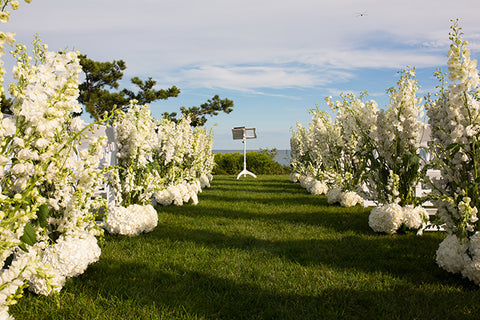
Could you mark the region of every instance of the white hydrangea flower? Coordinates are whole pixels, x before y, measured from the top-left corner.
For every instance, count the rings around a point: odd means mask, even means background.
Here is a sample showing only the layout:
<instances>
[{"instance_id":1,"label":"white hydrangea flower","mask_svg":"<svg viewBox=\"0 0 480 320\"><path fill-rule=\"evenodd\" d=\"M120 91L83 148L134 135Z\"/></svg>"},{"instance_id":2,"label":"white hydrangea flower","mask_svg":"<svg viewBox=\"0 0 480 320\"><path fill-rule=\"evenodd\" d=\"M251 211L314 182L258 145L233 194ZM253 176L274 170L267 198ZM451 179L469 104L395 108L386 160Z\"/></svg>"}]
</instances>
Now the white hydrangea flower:
<instances>
[{"instance_id":1,"label":"white hydrangea flower","mask_svg":"<svg viewBox=\"0 0 480 320\"><path fill-rule=\"evenodd\" d=\"M49 267L45 273L48 278L48 281L45 277L41 277L37 275L32 276L27 283L29 284L28 289L36 294L46 296L50 295L53 291L60 292L64 285L66 281L66 277L60 274L55 268Z\"/></svg>"},{"instance_id":2,"label":"white hydrangea flower","mask_svg":"<svg viewBox=\"0 0 480 320\"><path fill-rule=\"evenodd\" d=\"M328 204L333 204L338 203L341 201L343 192L342 192L340 188L336 187L329 189L328 191L326 195L327 195L327 200Z\"/></svg>"},{"instance_id":3,"label":"white hydrangea flower","mask_svg":"<svg viewBox=\"0 0 480 320\"><path fill-rule=\"evenodd\" d=\"M464 243L462 244L458 239L456 235L450 234L441 242L437 250L436 255L436 261L439 266L449 272L454 273L461 273L464 268L464 261L468 244Z\"/></svg>"},{"instance_id":4,"label":"white hydrangea flower","mask_svg":"<svg viewBox=\"0 0 480 320\"><path fill-rule=\"evenodd\" d=\"M168 188L173 197L173 204L177 206L179 206L183 205L183 195L178 185L174 186L169 186Z\"/></svg>"},{"instance_id":5,"label":"white hydrangea flower","mask_svg":"<svg viewBox=\"0 0 480 320\"><path fill-rule=\"evenodd\" d=\"M106 228L109 233L130 236L137 236L142 233L151 231L158 225L158 214L151 204L141 205L133 204L126 208L124 207L116 207L109 210L106 219Z\"/></svg>"},{"instance_id":6,"label":"white hydrangea flower","mask_svg":"<svg viewBox=\"0 0 480 320\"><path fill-rule=\"evenodd\" d=\"M426 211L422 206L418 206L414 207L412 205L408 205L403 208L404 212L404 220L405 226L409 229L419 229L429 220L428 215Z\"/></svg>"},{"instance_id":7,"label":"white hydrangea flower","mask_svg":"<svg viewBox=\"0 0 480 320\"><path fill-rule=\"evenodd\" d=\"M290 175L290 181L294 183L299 182L300 174L297 172L292 172Z\"/></svg>"},{"instance_id":8,"label":"white hydrangea flower","mask_svg":"<svg viewBox=\"0 0 480 320\"><path fill-rule=\"evenodd\" d=\"M328 191L328 186L324 183L320 181L316 180L314 180L310 185L309 189L308 190L311 194L316 195L326 194Z\"/></svg>"},{"instance_id":9,"label":"white hydrangea flower","mask_svg":"<svg viewBox=\"0 0 480 320\"><path fill-rule=\"evenodd\" d=\"M47 247L42 254L41 260L43 264L47 265L56 270L61 275L65 277L74 277L80 275L85 271L89 264L96 262L100 258L101 250L97 243L96 237L88 233L79 234L69 235L58 239L55 245Z\"/></svg>"},{"instance_id":10,"label":"white hydrangea flower","mask_svg":"<svg viewBox=\"0 0 480 320\"><path fill-rule=\"evenodd\" d=\"M376 232L383 232L389 234L394 234L399 228L403 222L404 217L404 213L403 208L399 205L395 203L384 205L373 208L369 216L369 226Z\"/></svg>"},{"instance_id":11,"label":"white hydrangea flower","mask_svg":"<svg viewBox=\"0 0 480 320\"><path fill-rule=\"evenodd\" d=\"M311 176L302 176L299 181L302 188L304 188L308 190L311 184L315 182L315 179Z\"/></svg>"},{"instance_id":12,"label":"white hydrangea flower","mask_svg":"<svg viewBox=\"0 0 480 320\"><path fill-rule=\"evenodd\" d=\"M362 205L362 207L364 203L364 199L354 191L348 191L342 193L340 201L339 201L341 206L346 207L352 207L358 204Z\"/></svg>"},{"instance_id":13,"label":"white hydrangea flower","mask_svg":"<svg viewBox=\"0 0 480 320\"><path fill-rule=\"evenodd\" d=\"M470 255L464 254L464 267L462 271L461 271L463 276L469 279L478 285L480 285L480 232L477 232L469 238L468 245L468 251Z\"/></svg>"},{"instance_id":14,"label":"white hydrangea flower","mask_svg":"<svg viewBox=\"0 0 480 320\"><path fill-rule=\"evenodd\" d=\"M199 179L201 186L202 189L210 187L210 181L206 174L202 174Z\"/></svg>"},{"instance_id":15,"label":"white hydrangea flower","mask_svg":"<svg viewBox=\"0 0 480 320\"><path fill-rule=\"evenodd\" d=\"M174 199L173 195L168 188L163 190L161 190L154 193L154 197L158 204L162 204L160 205L165 206L171 205Z\"/></svg>"}]
</instances>

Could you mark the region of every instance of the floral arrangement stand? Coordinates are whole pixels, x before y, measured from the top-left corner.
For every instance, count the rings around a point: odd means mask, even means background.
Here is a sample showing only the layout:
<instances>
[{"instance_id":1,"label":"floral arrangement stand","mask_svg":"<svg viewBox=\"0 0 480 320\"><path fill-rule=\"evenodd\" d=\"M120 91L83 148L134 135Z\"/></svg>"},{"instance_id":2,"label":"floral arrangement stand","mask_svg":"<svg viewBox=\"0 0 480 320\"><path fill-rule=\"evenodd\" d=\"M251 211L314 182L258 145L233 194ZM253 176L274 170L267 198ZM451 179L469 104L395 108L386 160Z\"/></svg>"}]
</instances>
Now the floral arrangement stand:
<instances>
[{"instance_id":1,"label":"floral arrangement stand","mask_svg":"<svg viewBox=\"0 0 480 320\"><path fill-rule=\"evenodd\" d=\"M253 139L257 138L255 128L236 127L232 129L233 139L236 140L242 139L242 141L244 148L244 157L243 170L238 174L237 179L238 179L243 175L245 178L247 174L252 176L256 179L256 175L246 169L246 140L249 139Z\"/></svg>"}]
</instances>

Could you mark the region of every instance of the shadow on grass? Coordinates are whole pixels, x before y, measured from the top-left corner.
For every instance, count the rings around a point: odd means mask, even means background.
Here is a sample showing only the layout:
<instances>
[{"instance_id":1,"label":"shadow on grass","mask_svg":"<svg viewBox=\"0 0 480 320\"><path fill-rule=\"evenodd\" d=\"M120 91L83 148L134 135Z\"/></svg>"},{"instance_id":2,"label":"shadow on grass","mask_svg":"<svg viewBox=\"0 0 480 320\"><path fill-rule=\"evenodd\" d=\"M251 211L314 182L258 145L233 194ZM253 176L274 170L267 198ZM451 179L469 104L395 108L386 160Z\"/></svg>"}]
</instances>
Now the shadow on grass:
<instances>
[{"instance_id":1,"label":"shadow on grass","mask_svg":"<svg viewBox=\"0 0 480 320\"><path fill-rule=\"evenodd\" d=\"M359 270L372 273L378 272L407 280L413 283L445 283L445 272L438 267L435 262L435 253L441 240L439 235L430 234L420 237L411 234L390 236L376 235L371 236L361 235L347 235L342 237L321 239L275 240L267 240L239 234L231 235L213 231L171 226L165 226L146 236L162 241L166 239L176 242L193 242L199 245L219 249L237 249L244 250L254 255L264 255L277 257L304 266L326 266L336 269L353 270Z\"/></svg>"},{"instance_id":2,"label":"shadow on grass","mask_svg":"<svg viewBox=\"0 0 480 320\"><path fill-rule=\"evenodd\" d=\"M374 234L368 226L368 209L354 208L325 207L325 197L313 197L295 184L265 177L260 188L241 202L238 196L219 197L224 191L243 192L255 187L255 181L244 180L234 187L220 179L200 195L201 199L198 206L168 207L159 209L179 218L176 224L162 223L151 233L134 238L107 235L107 242L110 247L97 263L91 265L83 275L69 280L60 294L58 306L39 308L37 319L317 319L478 319L480 293L475 284L444 272L435 264L434 255L441 238L441 234L429 234L419 238L411 234L388 236ZM356 279L355 284L347 282L353 277L346 277L331 284L327 275L322 279L323 283L302 282L313 287L308 290L291 287L296 278L286 278L287 286L281 286L282 276L275 277L270 281L256 281L255 276L267 277L270 270L263 270L261 275L253 273L234 279L222 275L215 264L240 250L256 261L272 260L271 269L276 261L290 268L300 278L303 271L314 269L317 274L327 269L340 278L343 274L360 274L367 279ZM325 235L300 234L287 240L277 231L275 237L258 238L240 233L221 233L221 227L211 230L202 223L201 218L222 218L234 224L243 220L256 220L270 222L274 226L285 224L302 224L321 227L335 231ZM190 257L184 253L185 248L195 249L204 248L203 254L211 259L212 267L196 268L195 263L185 263ZM21 308L37 308L38 300L55 301L51 297L39 299L21 299L21 306L12 306L17 319L22 319ZM263 190L277 196L270 198L259 198L254 194ZM155 256L155 252L167 252L167 242L176 248L173 252ZM198 218L197 225L191 225L191 219L181 222L181 218ZM220 200L225 203L220 207L212 206ZM391 279L388 284L381 283L386 278ZM135 258L136 254L148 259ZM231 273L239 271L232 268Z\"/></svg>"},{"instance_id":3,"label":"shadow on grass","mask_svg":"<svg viewBox=\"0 0 480 320\"><path fill-rule=\"evenodd\" d=\"M204 190L199 196L199 202L198 206L186 205L180 207L170 206L165 207L157 206L158 211L193 218L209 218L244 219L307 224L334 229L341 232L349 230L354 230L358 232L368 232L368 214L371 209L358 206L353 208L343 208L339 206L328 206L326 196L314 196L308 193L297 184L292 183L285 178L281 181L272 180L271 186L267 187L262 180L260 184L255 181L243 182L243 186L233 185L228 181L224 186L220 186L224 180L218 181L209 189ZM249 183L261 185L255 189L244 186Z\"/></svg>"},{"instance_id":4,"label":"shadow on grass","mask_svg":"<svg viewBox=\"0 0 480 320\"><path fill-rule=\"evenodd\" d=\"M326 287L319 287L316 294L308 295L277 291L260 287L249 282L239 282L210 274L187 269L180 265L169 263L160 264L158 269L147 264L127 263L115 260L104 259L101 263L91 267L85 275L74 279L76 287L80 286L87 295L93 297L105 297L109 301L127 301L136 308L130 311L129 317L125 315L123 310L109 307L104 312L122 319L140 319L142 309L159 310L181 310L190 319L200 318L213 319L397 319L475 319L480 309L476 296L444 290L433 291L420 287L413 288L409 290L400 285L386 289L361 289ZM111 273L117 276L101 273L102 265L115 266L121 273ZM91 319L81 313L77 319ZM438 301L449 301L441 306ZM102 304L96 307L101 310Z\"/></svg>"},{"instance_id":5,"label":"shadow on grass","mask_svg":"<svg viewBox=\"0 0 480 320\"><path fill-rule=\"evenodd\" d=\"M302 196L296 195L287 195L274 199L256 198L251 195L245 198L227 197L220 197L216 195L208 194L201 201L197 206L187 205L180 207L156 207L160 213L165 212L177 216L182 216L192 218L208 218L231 219L232 223L236 220L250 220L269 221L273 223L288 223L309 225L322 227L342 232L351 231L363 233L373 233L368 225L368 215L371 209L359 207L349 208L344 208L337 206L327 206L325 197L316 197L309 195ZM217 208L216 203L221 204Z\"/></svg>"}]
</instances>

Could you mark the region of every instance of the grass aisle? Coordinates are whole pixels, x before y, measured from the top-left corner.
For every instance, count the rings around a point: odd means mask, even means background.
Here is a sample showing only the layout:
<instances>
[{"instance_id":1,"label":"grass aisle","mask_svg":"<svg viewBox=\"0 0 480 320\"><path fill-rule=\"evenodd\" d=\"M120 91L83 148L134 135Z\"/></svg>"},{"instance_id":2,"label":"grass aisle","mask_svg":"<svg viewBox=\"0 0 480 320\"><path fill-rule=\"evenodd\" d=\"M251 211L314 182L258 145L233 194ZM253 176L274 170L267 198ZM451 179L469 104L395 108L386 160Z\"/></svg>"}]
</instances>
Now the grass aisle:
<instances>
[{"instance_id":1,"label":"grass aisle","mask_svg":"<svg viewBox=\"0 0 480 320\"><path fill-rule=\"evenodd\" d=\"M410 234L387 236L373 233L368 226L369 209L327 206L326 198L311 196L297 184L290 183L287 176L261 176L257 179L247 177L237 181L234 176L216 176L211 187L199 195L200 202L197 206L159 207L159 224L153 232L133 238L107 235L100 261L90 266L82 276L68 280L58 297L38 297L28 293L11 310L16 319L386 319L479 319L480 290L470 282L441 270L435 263L435 251L445 235L441 233L428 233L421 237Z\"/></svg>"}]
</instances>

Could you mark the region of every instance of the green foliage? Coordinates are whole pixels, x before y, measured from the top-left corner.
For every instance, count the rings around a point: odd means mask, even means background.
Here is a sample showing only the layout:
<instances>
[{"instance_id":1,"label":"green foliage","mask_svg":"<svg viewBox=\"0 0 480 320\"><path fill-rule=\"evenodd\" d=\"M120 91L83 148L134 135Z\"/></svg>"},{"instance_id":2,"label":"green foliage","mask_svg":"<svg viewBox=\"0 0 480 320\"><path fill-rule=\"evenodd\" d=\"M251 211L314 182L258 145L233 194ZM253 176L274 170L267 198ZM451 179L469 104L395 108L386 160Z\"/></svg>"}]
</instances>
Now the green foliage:
<instances>
[{"instance_id":1,"label":"green foliage","mask_svg":"<svg viewBox=\"0 0 480 320\"><path fill-rule=\"evenodd\" d=\"M195 127L199 126L203 126L207 120L206 115L212 116L217 115L220 110L228 114L233 111L234 102L228 98L222 99L216 94L213 98L204 103L199 107L194 106L187 108L182 106L180 109L183 116L191 119L191 126ZM169 113L165 112L163 115L163 118L177 122L177 112Z\"/></svg>"},{"instance_id":2,"label":"green foliage","mask_svg":"<svg viewBox=\"0 0 480 320\"><path fill-rule=\"evenodd\" d=\"M247 168L250 171L256 174L288 174L290 171L288 167L285 167L275 161L269 156L265 154L257 152L247 152L246 156ZM244 157L242 153L237 152L235 153L216 153L214 156L215 165L212 174L223 174L234 175L239 173L243 168Z\"/></svg>"},{"instance_id":3,"label":"green foliage","mask_svg":"<svg viewBox=\"0 0 480 320\"><path fill-rule=\"evenodd\" d=\"M180 90L174 86L166 90L162 89L154 89L156 81L149 77L148 80L144 81L137 77L131 78L131 83L139 89L137 93L127 89L123 89L119 91L110 91L110 90L119 88L119 82L123 77L123 72L126 68L125 62L121 60L110 62L98 62L87 58L87 55L81 55L80 60L85 76L85 81L79 87L80 91L79 102L86 106L86 110L94 119L98 120L106 114L108 115L116 108L121 109L125 111L129 106L132 99L137 100L138 104L143 105L158 100L165 100L171 97L177 97L180 92Z\"/></svg>"},{"instance_id":4,"label":"green foliage","mask_svg":"<svg viewBox=\"0 0 480 320\"><path fill-rule=\"evenodd\" d=\"M129 107L131 100L136 100L139 105L148 104L157 100L165 100L171 97L178 97L180 90L175 85L167 89L155 89L157 82L150 77L144 81L137 77L130 78L130 82L139 90L135 92L126 88L119 90L119 82L123 77L123 72L126 68L126 63L122 60L107 62L100 62L88 59L86 55L81 55L80 60L85 76L85 80L79 87L80 91L79 102L85 106L87 111L94 119L98 120L106 114L108 115L115 109L120 109L124 111ZM216 94L213 98L202 104L198 107L180 107L182 117L190 117L191 121L191 126L195 127L204 125L207 120L206 115L215 116L221 111L228 114L233 111L234 102L228 98L222 99ZM178 121L176 112L169 113L165 112L162 117L177 122Z\"/></svg>"},{"instance_id":5,"label":"green foliage","mask_svg":"<svg viewBox=\"0 0 480 320\"><path fill-rule=\"evenodd\" d=\"M19 239L21 242L19 246L22 250L27 251L25 244L32 246L36 243L36 234L35 230L31 224L27 223L24 228L23 233L23 234Z\"/></svg>"},{"instance_id":6,"label":"green foliage","mask_svg":"<svg viewBox=\"0 0 480 320\"><path fill-rule=\"evenodd\" d=\"M0 102L1 112L4 114L13 114L11 107L13 104L13 99L11 98L6 98L3 94L0 98Z\"/></svg>"}]
</instances>

